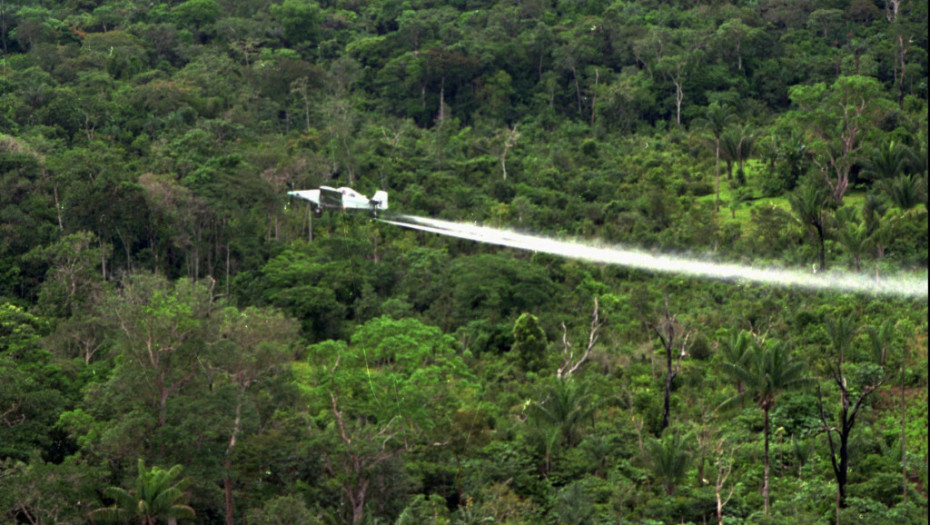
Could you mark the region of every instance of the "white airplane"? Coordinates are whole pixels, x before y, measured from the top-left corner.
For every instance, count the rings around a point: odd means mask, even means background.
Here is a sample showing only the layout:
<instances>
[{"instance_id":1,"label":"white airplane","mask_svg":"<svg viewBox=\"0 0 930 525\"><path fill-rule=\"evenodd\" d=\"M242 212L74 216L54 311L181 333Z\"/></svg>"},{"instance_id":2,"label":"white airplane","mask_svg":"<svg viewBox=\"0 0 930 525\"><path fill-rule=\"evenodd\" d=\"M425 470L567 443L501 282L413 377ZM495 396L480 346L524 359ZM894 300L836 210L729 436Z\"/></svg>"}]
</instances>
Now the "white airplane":
<instances>
[{"instance_id":1,"label":"white airplane","mask_svg":"<svg viewBox=\"0 0 930 525\"><path fill-rule=\"evenodd\" d=\"M322 185L319 189L289 191L288 195L304 199L310 201L317 215L321 215L324 209L341 210L349 210L353 209L368 210L376 217L381 210L388 210L388 195L386 191L377 191L370 199L348 187L334 188Z\"/></svg>"}]
</instances>

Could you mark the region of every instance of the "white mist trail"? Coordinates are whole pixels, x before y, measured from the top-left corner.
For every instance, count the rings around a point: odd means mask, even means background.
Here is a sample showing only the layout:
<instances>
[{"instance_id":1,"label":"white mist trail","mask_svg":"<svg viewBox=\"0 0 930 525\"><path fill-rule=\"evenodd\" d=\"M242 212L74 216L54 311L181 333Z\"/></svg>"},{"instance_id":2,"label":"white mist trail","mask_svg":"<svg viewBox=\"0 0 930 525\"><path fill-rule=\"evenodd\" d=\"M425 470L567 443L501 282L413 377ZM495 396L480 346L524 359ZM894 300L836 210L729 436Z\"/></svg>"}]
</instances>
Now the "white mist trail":
<instances>
[{"instance_id":1,"label":"white mist trail","mask_svg":"<svg viewBox=\"0 0 930 525\"><path fill-rule=\"evenodd\" d=\"M650 253L645 251L620 247L603 247L577 241L569 241L518 233L500 229L406 215L402 215L393 220L379 219L384 223L463 239L519 249L541 252L564 257L608 264L613 264L644 270L732 281L745 281L814 290L829 290L909 297L928 297L928 281L926 275L902 274L886 277L874 277L854 273L834 271L818 274L795 270L755 267L731 263L720 263L685 257Z\"/></svg>"}]
</instances>

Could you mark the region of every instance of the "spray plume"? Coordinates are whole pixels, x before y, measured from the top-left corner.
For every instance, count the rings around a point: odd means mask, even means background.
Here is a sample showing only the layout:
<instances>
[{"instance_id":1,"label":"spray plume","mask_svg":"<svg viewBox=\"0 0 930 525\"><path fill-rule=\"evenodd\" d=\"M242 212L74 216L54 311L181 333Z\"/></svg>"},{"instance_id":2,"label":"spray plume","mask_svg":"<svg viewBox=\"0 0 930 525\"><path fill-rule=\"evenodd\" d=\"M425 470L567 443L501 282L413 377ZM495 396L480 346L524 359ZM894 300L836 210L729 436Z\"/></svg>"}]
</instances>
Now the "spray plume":
<instances>
[{"instance_id":1,"label":"spray plume","mask_svg":"<svg viewBox=\"0 0 930 525\"><path fill-rule=\"evenodd\" d=\"M874 277L846 272L828 272L817 274L795 270L755 267L730 263L720 263L685 257L650 253L645 251L618 247L605 247L577 241L569 241L519 233L501 229L406 215L400 215L393 220L381 219L383 223L468 240L594 262L617 265L644 270L732 281L745 281L814 290L828 290L908 297L927 297L927 275L900 275L889 277Z\"/></svg>"}]
</instances>

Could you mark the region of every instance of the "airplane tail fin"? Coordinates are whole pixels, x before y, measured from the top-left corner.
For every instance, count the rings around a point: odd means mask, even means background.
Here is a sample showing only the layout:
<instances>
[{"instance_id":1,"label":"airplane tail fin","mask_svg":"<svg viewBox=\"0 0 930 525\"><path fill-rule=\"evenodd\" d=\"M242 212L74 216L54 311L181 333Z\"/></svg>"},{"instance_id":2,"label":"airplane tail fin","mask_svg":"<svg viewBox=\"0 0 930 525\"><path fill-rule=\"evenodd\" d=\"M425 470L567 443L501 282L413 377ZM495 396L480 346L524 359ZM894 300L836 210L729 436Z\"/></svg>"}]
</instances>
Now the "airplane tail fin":
<instances>
[{"instance_id":1,"label":"airplane tail fin","mask_svg":"<svg viewBox=\"0 0 930 525\"><path fill-rule=\"evenodd\" d=\"M382 190L383 191L377 191L371 199L374 204L376 209L384 210L388 209L388 196L387 192Z\"/></svg>"}]
</instances>

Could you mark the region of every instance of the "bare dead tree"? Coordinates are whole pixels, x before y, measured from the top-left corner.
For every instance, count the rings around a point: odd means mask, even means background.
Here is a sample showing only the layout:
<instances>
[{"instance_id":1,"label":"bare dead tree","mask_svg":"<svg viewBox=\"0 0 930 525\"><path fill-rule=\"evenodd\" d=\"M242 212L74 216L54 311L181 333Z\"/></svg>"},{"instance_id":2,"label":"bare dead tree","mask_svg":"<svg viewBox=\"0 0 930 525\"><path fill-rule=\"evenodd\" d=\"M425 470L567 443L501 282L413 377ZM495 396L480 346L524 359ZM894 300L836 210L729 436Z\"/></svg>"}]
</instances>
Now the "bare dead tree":
<instances>
[{"instance_id":1,"label":"bare dead tree","mask_svg":"<svg viewBox=\"0 0 930 525\"><path fill-rule=\"evenodd\" d=\"M731 486L725 497L722 496L723 491L725 484L733 469L733 457L735 449L726 447L725 439L721 438L715 444L715 465L717 474L715 484L716 510L718 525L723 525L723 508L730 500L735 490L735 485Z\"/></svg>"},{"instance_id":2,"label":"bare dead tree","mask_svg":"<svg viewBox=\"0 0 930 525\"><path fill-rule=\"evenodd\" d=\"M906 42L904 34L898 33L896 37L897 43L897 51L893 65L893 76L896 80L898 85L898 100L899 108L903 110L903 104L905 87L904 87L906 64L905 59L912 40L909 36ZM885 0L885 6L886 20L896 28L898 27L897 21L900 7L903 0Z\"/></svg>"},{"instance_id":3,"label":"bare dead tree","mask_svg":"<svg viewBox=\"0 0 930 525\"><path fill-rule=\"evenodd\" d=\"M644 321L647 327L651 329L658 337L665 351L666 363L666 370L663 419L660 431L668 427L670 414L670 400L672 381L680 373L682 360L688 355L686 347L693 330L684 328L677 320L677 315L670 315L668 304L668 296L666 295L664 303L664 310L662 319L657 322L649 320ZM673 358L677 352L677 359Z\"/></svg>"},{"instance_id":4,"label":"bare dead tree","mask_svg":"<svg viewBox=\"0 0 930 525\"><path fill-rule=\"evenodd\" d=\"M512 129L508 127L506 133L501 133L504 137L502 146L502 150L499 156L499 161L502 171L502 177L506 182L507 178L506 159L509 152L516 144L521 135L517 130L517 126L516 123Z\"/></svg>"},{"instance_id":5,"label":"bare dead tree","mask_svg":"<svg viewBox=\"0 0 930 525\"><path fill-rule=\"evenodd\" d=\"M843 364L842 351L840 357L831 371L834 381L840 389L841 407L838 416L838 427L831 426L825 413L823 405L822 394L818 388L818 402L820 415L827 437L830 453L831 464L837 483L836 506L836 524L840 524L840 510L846 507L846 485L848 480L849 458L849 439L859 411L864 401L885 382L886 378L884 375L872 383L864 385L853 403L846 377L843 374ZM838 438L838 444L834 439L834 433Z\"/></svg>"},{"instance_id":6,"label":"bare dead tree","mask_svg":"<svg viewBox=\"0 0 930 525\"><path fill-rule=\"evenodd\" d=\"M599 306L597 298L595 296L591 323L586 346L580 357L576 361L574 350L571 344L568 340L567 329L565 323L561 324L563 333L562 340L563 347L561 364L556 373L558 379L565 380L578 370L582 364L588 360L590 353L597 341L599 336L599 330L603 325L604 322L599 319Z\"/></svg>"}]
</instances>

